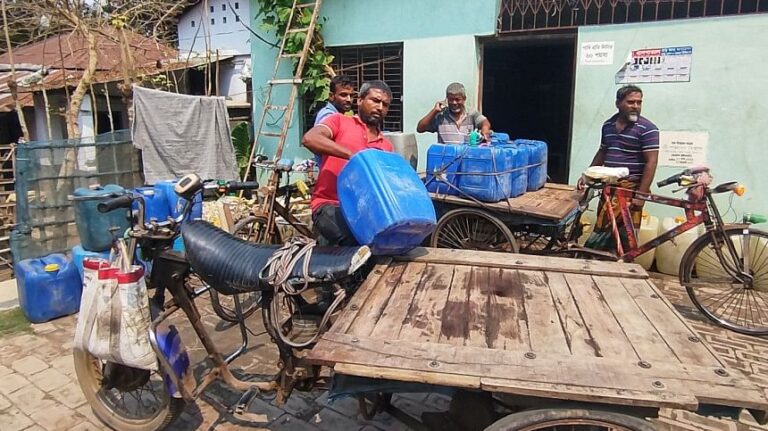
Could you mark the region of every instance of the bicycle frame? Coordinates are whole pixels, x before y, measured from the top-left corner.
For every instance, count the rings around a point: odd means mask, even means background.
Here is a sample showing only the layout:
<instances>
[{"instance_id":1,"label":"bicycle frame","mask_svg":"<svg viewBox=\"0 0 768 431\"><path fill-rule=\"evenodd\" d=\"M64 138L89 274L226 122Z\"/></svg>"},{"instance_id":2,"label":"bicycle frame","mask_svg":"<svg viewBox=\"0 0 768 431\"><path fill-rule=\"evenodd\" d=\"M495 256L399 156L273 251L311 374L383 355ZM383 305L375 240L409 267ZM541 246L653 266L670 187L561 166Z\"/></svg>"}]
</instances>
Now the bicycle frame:
<instances>
[{"instance_id":1,"label":"bicycle frame","mask_svg":"<svg viewBox=\"0 0 768 431\"><path fill-rule=\"evenodd\" d=\"M726 237L723 229L724 223L709 189L705 189L704 197L697 200L672 198L610 185L604 185L602 191L603 202L611 202L614 197L618 204L624 231L627 235L628 249L625 253L616 221L616 215L612 205L607 205L608 216L611 221L619 261L632 262L639 256L699 225L704 224L716 245L715 252L718 258L730 276L740 281L751 280L751 276L746 272L748 268L742 271L732 265L732 262L739 262L739 257L733 242ZM646 202L651 202L683 209L686 217L685 222L641 245L638 244L630 209L630 205L633 199L640 199ZM723 254L722 247L718 245L720 238L713 233L717 231L722 234L731 259L726 259ZM748 259L748 249L744 257L746 266Z\"/></svg>"}]
</instances>

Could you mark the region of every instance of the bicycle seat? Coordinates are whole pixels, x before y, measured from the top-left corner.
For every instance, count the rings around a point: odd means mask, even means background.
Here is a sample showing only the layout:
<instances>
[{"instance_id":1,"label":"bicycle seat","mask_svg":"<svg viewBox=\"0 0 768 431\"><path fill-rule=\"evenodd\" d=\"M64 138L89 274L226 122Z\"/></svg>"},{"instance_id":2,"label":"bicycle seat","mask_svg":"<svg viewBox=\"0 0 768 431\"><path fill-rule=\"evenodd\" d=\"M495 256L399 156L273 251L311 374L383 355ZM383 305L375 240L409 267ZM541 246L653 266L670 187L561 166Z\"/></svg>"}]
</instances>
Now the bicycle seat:
<instances>
[{"instance_id":1,"label":"bicycle seat","mask_svg":"<svg viewBox=\"0 0 768 431\"><path fill-rule=\"evenodd\" d=\"M626 168L620 168L600 166L591 166L584 171L582 175L586 183L599 182L607 184L615 184L618 180L629 176L629 170Z\"/></svg>"},{"instance_id":2,"label":"bicycle seat","mask_svg":"<svg viewBox=\"0 0 768 431\"><path fill-rule=\"evenodd\" d=\"M182 235L187 258L196 274L218 292L227 295L272 289L272 286L260 279L260 274L272 254L281 246L273 245L256 244L235 237L202 220L195 220L182 224ZM343 279L355 273L370 257L370 250L364 246L357 247L315 247L311 255L308 278L313 282L331 282ZM302 273L303 257L294 267L289 282L304 283L304 277Z\"/></svg>"}]
</instances>

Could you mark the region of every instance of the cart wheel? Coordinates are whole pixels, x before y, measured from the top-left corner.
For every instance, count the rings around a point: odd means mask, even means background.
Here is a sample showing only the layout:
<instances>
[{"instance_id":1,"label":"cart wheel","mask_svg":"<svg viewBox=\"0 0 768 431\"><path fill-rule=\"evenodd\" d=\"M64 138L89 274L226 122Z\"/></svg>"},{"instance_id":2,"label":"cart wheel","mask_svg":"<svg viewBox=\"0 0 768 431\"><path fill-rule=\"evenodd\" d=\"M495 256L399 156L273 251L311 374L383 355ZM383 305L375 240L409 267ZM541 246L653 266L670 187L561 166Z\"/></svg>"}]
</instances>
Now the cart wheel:
<instances>
[{"instance_id":1,"label":"cart wheel","mask_svg":"<svg viewBox=\"0 0 768 431\"><path fill-rule=\"evenodd\" d=\"M562 408L558 409L541 409L524 411L507 416L488 427L485 431L529 431L548 430L553 431L562 429L575 430L636 431L654 431L652 424L646 420L635 416L608 411L577 408Z\"/></svg>"},{"instance_id":2,"label":"cart wheel","mask_svg":"<svg viewBox=\"0 0 768 431\"><path fill-rule=\"evenodd\" d=\"M501 222L498 218L482 210L469 208L465 209L457 209L450 211L441 217L432 236L431 247L442 248L518 253L519 249L514 236L508 227Z\"/></svg>"},{"instance_id":3,"label":"cart wheel","mask_svg":"<svg viewBox=\"0 0 768 431\"><path fill-rule=\"evenodd\" d=\"M526 254L535 254L552 250L557 241L556 238L548 234L527 230L525 226L520 230L514 230L514 236L519 248L519 252Z\"/></svg>"}]
</instances>

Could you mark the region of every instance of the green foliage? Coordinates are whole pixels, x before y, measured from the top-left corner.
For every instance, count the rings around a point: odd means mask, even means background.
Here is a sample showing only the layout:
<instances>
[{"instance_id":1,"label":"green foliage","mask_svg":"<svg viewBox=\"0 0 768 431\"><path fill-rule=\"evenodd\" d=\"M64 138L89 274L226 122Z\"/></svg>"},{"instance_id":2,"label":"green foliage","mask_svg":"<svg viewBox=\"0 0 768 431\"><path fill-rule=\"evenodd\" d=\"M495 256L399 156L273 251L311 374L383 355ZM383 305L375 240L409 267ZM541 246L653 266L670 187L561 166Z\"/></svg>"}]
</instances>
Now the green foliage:
<instances>
[{"instance_id":1,"label":"green foliage","mask_svg":"<svg viewBox=\"0 0 768 431\"><path fill-rule=\"evenodd\" d=\"M303 80L300 91L303 96L309 96L313 101L313 105L327 100L329 96L329 91L330 78L332 70L330 66L334 58L326 51L321 34L322 20L317 21L315 27L314 37L310 44L309 54L304 67ZM256 0L259 10L255 17L261 20L260 28L264 31L274 33L280 38L282 38L289 24L288 20L291 14L292 0ZM285 41L285 52L289 54L301 53L308 33L297 32L288 35ZM312 8L302 8L297 10L290 25L291 29L308 27L311 22L312 14ZM298 59L294 59L294 68L298 66Z\"/></svg>"},{"instance_id":2,"label":"green foliage","mask_svg":"<svg viewBox=\"0 0 768 431\"><path fill-rule=\"evenodd\" d=\"M13 308L12 310L0 311L0 336L4 336L27 332L31 332L30 324L29 323L24 316L20 308Z\"/></svg>"},{"instance_id":3,"label":"green foliage","mask_svg":"<svg viewBox=\"0 0 768 431\"><path fill-rule=\"evenodd\" d=\"M241 179L244 175L247 167L250 155L250 138L248 128L248 123L242 122L233 128L231 134L232 142L235 152Z\"/></svg>"}]
</instances>

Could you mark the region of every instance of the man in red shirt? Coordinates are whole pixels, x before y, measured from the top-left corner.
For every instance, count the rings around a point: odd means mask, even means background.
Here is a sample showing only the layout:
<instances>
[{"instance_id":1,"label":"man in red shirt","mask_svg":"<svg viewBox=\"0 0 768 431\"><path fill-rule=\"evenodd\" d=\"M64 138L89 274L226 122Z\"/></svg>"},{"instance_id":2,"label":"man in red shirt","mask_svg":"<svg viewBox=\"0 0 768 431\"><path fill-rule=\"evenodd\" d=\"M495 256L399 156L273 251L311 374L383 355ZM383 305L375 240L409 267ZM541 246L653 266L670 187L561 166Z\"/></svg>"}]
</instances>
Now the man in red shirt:
<instances>
[{"instance_id":1,"label":"man in red shirt","mask_svg":"<svg viewBox=\"0 0 768 431\"><path fill-rule=\"evenodd\" d=\"M337 192L337 177L351 156L360 151L371 148L392 152L392 144L383 136L380 126L388 111L392 96L389 86L383 81L364 82L360 88L357 102L358 114L350 117L340 114L333 114L307 132L302 139L302 144L315 154L322 157L318 179L312 197L311 203L313 223L321 245L336 245L349 246L357 244L340 210Z\"/></svg>"}]
</instances>

